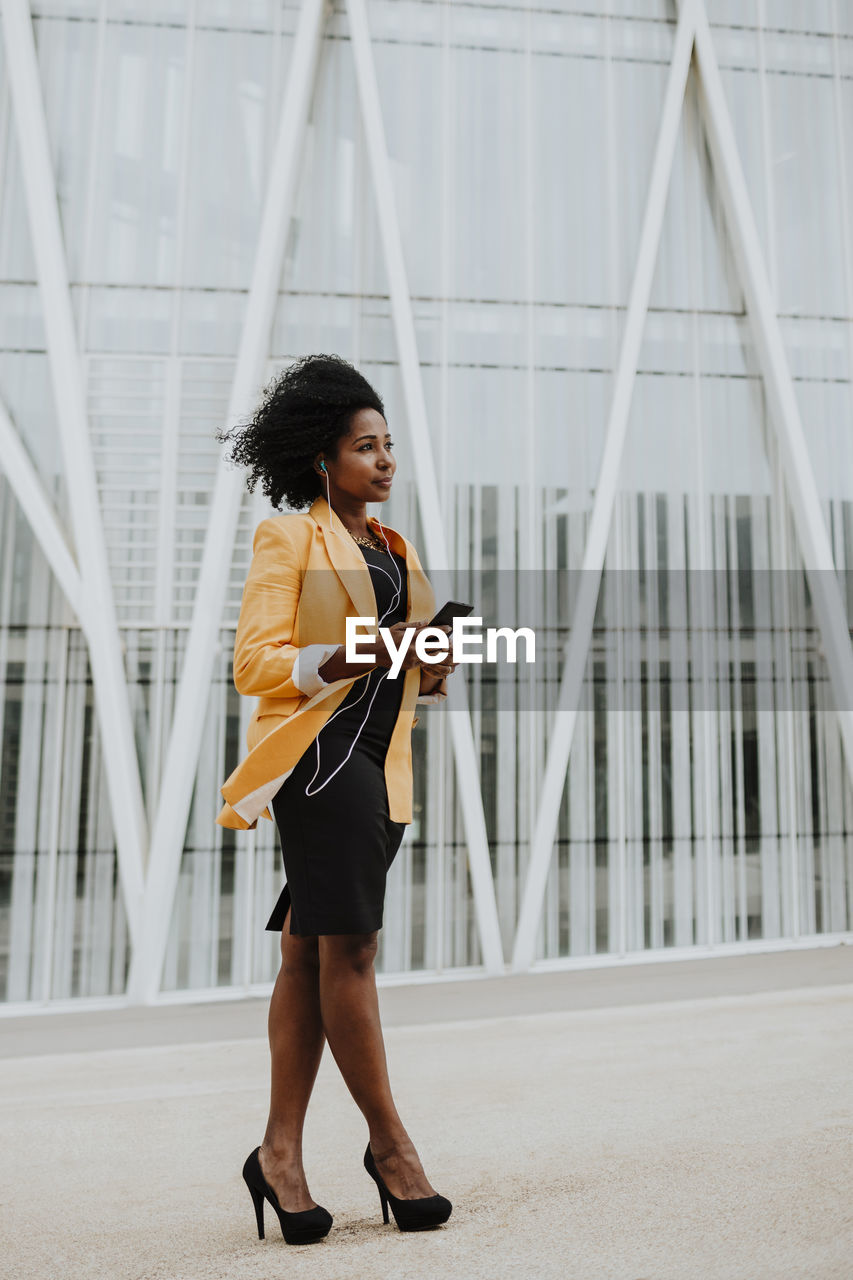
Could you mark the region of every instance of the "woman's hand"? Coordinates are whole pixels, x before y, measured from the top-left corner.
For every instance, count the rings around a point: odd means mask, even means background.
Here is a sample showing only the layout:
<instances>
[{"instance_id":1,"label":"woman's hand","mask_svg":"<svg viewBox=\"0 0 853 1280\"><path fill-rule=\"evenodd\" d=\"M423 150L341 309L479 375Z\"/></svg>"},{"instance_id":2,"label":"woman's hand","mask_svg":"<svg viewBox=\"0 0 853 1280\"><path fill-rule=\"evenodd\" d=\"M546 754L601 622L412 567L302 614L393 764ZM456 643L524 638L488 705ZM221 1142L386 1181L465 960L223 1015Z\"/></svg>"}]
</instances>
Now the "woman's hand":
<instances>
[{"instance_id":1,"label":"woman's hand","mask_svg":"<svg viewBox=\"0 0 853 1280\"><path fill-rule=\"evenodd\" d=\"M405 632L408 627L415 627L415 633L411 638L408 648L402 660L401 669L405 670L418 667L438 680L453 672L457 664L452 662L448 655L436 662L425 663L418 658L415 649L415 642L419 632L429 627L429 622L398 622L389 627L394 646L399 648L405 637ZM375 645L375 656L377 665L389 668L392 664L392 656L386 646L382 635L377 635ZM452 629L448 626L438 628L449 634Z\"/></svg>"},{"instance_id":2,"label":"woman's hand","mask_svg":"<svg viewBox=\"0 0 853 1280\"><path fill-rule=\"evenodd\" d=\"M453 673L458 664L452 661L449 653L443 657L433 662L419 662L418 664L425 673L440 683L441 679ZM445 625L438 628L449 635L452 631L450 626ZM428 622L415 625L421 630L428 626Z\"/></svg>"},{"instance_id":3,"label":"woman's hand","mask_svg":"<svg viewBox=\"0 0 853 1280\"><path fill-rule=\"evenodd\" d=\"M438 683L455 669L456 664L447 657L437 662L424 663L417 656L414 646L415 638L419 632L429 626L428 622L407 623L399 622L389 627L393 644L398 650L404 641L407 628L414 627L415 631L401 661L401 669L405 671L418 666ZM365 675L373 668L361 662L346 663L346 645L340 645L335 652L318 670L320 677L327 683ZM371 657L376 667L391 668L393 659L381 634L370 637L359 636L359 651L365 657ZM450 627L439 628L449 633Z\"/></svg>"},{"instance_id":4,"label":"woman's hand","mask_svg":"<svg viewBox=\"0 0 853 1280\"><path fill-rule=\"evenodd\" d=\"M443 678L453 673L457 664L454 663L449 660L442 664L420 664L421 668L428 676L435 677L439 683Z\"/></svg>"},{"instance_id":5,"label":"woman's hand","mask_svg":"<svg viewBox=\"0 0 853 1280\"><path fill-rule=\"evenodd\" d=\"M394 659L387 647L383 636L379 633L374 640L374 654L377 665L386 668L390 668ZM397 622L387 628L382 628L389 631L393 640L393 644L398 651L405 638L405 633L408 627L415 626L419 631L420 625L416 623ZM414 649L414 642L415 636L412 636L410 644L401 661L401 670L407 670L420 665Z\"/></svg>"}]
</instances>

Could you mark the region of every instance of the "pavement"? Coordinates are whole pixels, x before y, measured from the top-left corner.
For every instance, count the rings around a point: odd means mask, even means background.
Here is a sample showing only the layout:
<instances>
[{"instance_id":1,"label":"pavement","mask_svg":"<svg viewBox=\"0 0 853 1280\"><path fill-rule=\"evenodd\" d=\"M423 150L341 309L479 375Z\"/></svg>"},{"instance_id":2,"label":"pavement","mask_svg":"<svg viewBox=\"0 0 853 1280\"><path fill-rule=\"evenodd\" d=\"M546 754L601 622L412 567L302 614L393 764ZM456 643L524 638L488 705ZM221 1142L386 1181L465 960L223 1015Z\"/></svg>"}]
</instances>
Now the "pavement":
<instances>
[{"instance_id":1,"label":"pavement","mask_svg":"<svg viewBox=\"0 0 853 1280\"><path fill-rule=\"evenodd\" d=\"M0 1021L0 1274L22 1280L233 1280L292 1277L326 1280L527 1280L850 1280L853 1275L853 945L380 989L388 1059L397 1104L434 1186L455 1205L449 1223L433 1232L403 1233L382 1223L377 1190L361 1166L367 1131L327 1049L305 1125L305 1163L312 1195L335 1215L331 1234L318 1245L287 1247L269 1209L266 1241L257 1240L252 1203L239 1173L246 1155L261 1140L269 1095L265 999L7 1018Z\"/></svg>"}]
</instances>

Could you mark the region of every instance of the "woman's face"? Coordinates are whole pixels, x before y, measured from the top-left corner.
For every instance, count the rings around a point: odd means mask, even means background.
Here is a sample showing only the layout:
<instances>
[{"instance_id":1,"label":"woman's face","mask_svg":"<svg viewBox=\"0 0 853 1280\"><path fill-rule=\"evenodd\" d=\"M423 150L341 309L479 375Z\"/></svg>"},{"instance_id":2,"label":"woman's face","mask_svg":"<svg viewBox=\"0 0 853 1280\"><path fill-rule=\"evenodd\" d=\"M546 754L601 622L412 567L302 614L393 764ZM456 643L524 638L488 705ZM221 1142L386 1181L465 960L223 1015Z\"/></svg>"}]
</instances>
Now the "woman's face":
<instances>
[{"instance_id":1,"label":"woman's face","mask_svg":"<svg viewBox=\"0 0 853 1280\"><path fill-rule=\"evenodd\" d=\"M320 471L321 493L326 494L325 478L328 473L330 498L332 506L343 498L345 506L350 504L346 500L366 503L385 502L390 495L396 464L393 454L393 442L384 417L374 409L366 408L357 411L353 416L348 434L338 439L337 459L322 455L322 460L326 462L327 474Z\"/></svg>"}]
</instances>

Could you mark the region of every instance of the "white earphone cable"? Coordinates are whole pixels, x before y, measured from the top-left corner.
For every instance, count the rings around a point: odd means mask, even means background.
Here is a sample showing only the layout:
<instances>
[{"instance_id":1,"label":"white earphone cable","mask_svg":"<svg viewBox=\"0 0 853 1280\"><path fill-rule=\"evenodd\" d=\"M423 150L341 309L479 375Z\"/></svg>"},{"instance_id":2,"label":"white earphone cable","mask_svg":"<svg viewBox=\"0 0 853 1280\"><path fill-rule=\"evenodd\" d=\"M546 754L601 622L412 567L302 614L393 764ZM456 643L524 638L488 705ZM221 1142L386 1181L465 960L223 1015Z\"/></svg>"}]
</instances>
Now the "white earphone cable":
<instances>
[{"instance_id":1,"label":"white earphone cable","mask_svg":"<svg viewBox=\"0 0 853 1280\"><path fill-rule=\"evenodd\" d=\"M304 794L308 796L316 794L325 787L349 759L367 720L382 681L388 672L384 672L378 679L364 718L355 736L346 756L326 780L313 790L309 790L320 769L320 760L319 739L323 729L341 712L346 708L342 706L335 710L319 731L316 739L317 753L317 763L314 774L306 787ZM402 575L391 550L381 522L377 517L383 540L397 574L397 584L393 601L378 620L377 626L381 626L384 620L396 606L402 596ZM329 531L341 537L331 526L331 505L329 496L329 479L325 467L323 467L327 488L327 503L329 510ZM363 697L373 671L379 669L375 667L368 674L361 693L346 709L356 705ZM374 566L387 576L393 582L392 576L379 566Z\"/></svg>"}]
</instances>

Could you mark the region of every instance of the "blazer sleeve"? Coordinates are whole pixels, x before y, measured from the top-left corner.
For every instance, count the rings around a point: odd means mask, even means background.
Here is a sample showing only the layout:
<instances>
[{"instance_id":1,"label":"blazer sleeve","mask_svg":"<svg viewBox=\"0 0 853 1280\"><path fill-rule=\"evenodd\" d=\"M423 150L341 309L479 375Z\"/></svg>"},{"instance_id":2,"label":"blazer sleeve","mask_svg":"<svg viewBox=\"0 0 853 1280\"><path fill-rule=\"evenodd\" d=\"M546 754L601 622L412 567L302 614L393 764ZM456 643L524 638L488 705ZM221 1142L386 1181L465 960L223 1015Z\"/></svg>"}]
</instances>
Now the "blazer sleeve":
<instances>
[{"instance_id":1,"label":"blazer sleeve","mask_svg":"<svg viewBox=\"0 0 853 1280\"><path fill-rule=\"evenodd\" d=\"M301 649L292 643L296 614L301 593L303 573L297 550L280 521L269 518L258 524L253 543L253 556L243 592L234 648L233 675L235 687L240 694L263 697L298 697L309 690L305 687L309 682L300 673L299 658L315 657L309 651L327 646L308 646Z\"/></svg>"},{"instance_id":2,"label":"blazer sleeve","mask_svg":"<svg viewBox=\"0 0 853 1280\"><path fill-rule=\"evenodd\" d=\"M417 705L443 702L447 697L447 678L443 677L441 681L430 693L426 694L418 693L416 700Z\"/></svg>"}]
</instances>

